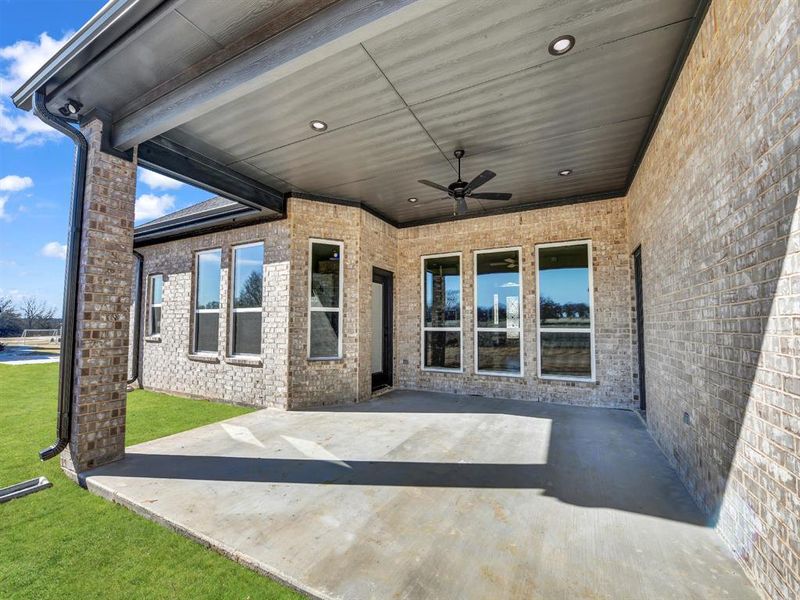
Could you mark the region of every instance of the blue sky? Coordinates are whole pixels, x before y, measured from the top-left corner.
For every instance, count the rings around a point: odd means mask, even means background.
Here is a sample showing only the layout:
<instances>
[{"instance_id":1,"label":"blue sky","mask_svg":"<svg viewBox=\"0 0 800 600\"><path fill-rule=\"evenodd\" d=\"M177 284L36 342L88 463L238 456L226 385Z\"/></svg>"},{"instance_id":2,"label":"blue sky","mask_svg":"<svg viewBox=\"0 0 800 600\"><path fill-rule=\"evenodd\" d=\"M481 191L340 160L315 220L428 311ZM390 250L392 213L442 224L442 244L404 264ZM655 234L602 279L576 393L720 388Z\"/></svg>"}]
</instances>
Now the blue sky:
<instances>
[{"instance_id":1,"label":"blue sky","mask_svg":"<svg viewBox=\"0 0 800 600\"><path fill-rule=\"evenodd\" d=\"M36 296L56 308L57 315L61 313L65 246L73 163L74 147L69 140L47 128L32 115L15 109L8 96L105 3L101 0L0 0L0 296L10 297L17 302L28 296ZM210 197L209 193L140 169L137 190L137 224Z\"/></svg>"}]
</instances>

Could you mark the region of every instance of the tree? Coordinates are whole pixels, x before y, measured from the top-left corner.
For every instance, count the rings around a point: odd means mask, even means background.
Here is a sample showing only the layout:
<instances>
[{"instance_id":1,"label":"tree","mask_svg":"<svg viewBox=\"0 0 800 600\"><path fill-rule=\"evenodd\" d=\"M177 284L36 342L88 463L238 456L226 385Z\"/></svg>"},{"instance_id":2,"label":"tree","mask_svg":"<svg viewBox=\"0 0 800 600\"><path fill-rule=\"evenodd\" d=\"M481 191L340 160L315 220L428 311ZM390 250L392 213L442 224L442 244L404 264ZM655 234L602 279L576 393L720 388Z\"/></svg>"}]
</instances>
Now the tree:
<instances>
[{"instance_id":1,"label":"tree","mask_svg":"<svg viewBox=\"0 0 800 600\"><path fill-rule=\"evenodd\" d=\"M40 300L32 296L24 299L20 307L22 323L25 329L45 329L52 328L54 320L55 309L47 305L46 302Z\"/></svg>"},{"instance_id":2,"label":"tree","mask_svg":"<svg viewBox=\"0 0 800 600\"><path fill-rule=\"evenodd\" d=\"M19 336L22 330L22 326L19 313L14 306L12 300L7 297L0 297L0 337L14 337Z\"/></svg>"},{"instance_id":3,"label":"tree","mask_svg":"<svg viewBox=\"0 0 800 600\"><path fill-rule=\"evenodd\" d=\"M244 308L261 307L262 303L262 281L261 274L254 271L249 275L245 281L242 289L237 298L237 307Z\"/></svg>"}]
</instances>

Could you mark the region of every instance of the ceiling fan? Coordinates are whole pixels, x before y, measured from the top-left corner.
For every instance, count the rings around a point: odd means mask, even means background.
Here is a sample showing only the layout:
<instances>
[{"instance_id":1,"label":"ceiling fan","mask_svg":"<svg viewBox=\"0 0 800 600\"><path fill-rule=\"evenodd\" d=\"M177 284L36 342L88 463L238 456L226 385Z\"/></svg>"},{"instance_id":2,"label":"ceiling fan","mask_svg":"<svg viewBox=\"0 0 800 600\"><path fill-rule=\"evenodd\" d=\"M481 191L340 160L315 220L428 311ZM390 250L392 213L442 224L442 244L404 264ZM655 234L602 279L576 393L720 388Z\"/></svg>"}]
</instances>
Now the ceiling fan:
<instances>
[{"instance_id":1,"label":"ceiling fan","mask_svg":"<svg viewBox=\"0 0 800 600\"><path fill-rule=\"evenodd\" d=\"M509 193L495 193L491 192L475 193L475 190L489 181L497 175L491 170L485 170L468 183L461 179L461 160L466 152L462 149L458 149L453 153L458 162L458 179L447 187L435 183L427 180L419 180L420 183L444 192L455 201L455 209L454 214L463 215L467 212L467 207L466 198L473 198L483 200L509 201L513 195Z\"/></svg>"}]
</instances>

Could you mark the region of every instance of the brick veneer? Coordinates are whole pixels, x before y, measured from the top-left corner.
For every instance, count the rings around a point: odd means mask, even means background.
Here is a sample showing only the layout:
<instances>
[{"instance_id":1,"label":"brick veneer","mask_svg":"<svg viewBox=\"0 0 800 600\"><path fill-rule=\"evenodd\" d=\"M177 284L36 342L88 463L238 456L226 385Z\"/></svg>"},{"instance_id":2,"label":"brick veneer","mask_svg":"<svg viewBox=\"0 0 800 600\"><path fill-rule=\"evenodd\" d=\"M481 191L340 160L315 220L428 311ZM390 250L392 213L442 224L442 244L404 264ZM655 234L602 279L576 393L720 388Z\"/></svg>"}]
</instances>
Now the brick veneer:
<instances>
[{"instance_id":1,"label":"brick veneer","mask_svg":"<svg viewBox=\"0 0 800 600\"><path fill-rule=\"evenodd\" d=\"M396 314L397 329L398 383L403 387L596 406L629 407L633 405L631 378L630 269L626 237L626 204L623 198L581 204L398 230L398 266ZM535 244L586 239L592 240L596 361L596 383L545 380L537 378L536 331ZM523 352L525 377L519 378L476 374L474 362L474 250L509 247L522 246L521 268L523 297ZM463 373L448 373L425 371L420 367L421 289L420 259L423 255L456 252L462 252L462 275Z\"/></svg>"},{"instance_id":2,"label":"brick veneer","mask_svg":"<svg viewBox=\"0 0 800 600\"><path fill-rule=\"evenodd\" d=\"M209 398L256 406L286 408L288 403L289 340L288 336L290 264L289 221L279 220L183 239L137 249L144 257L144 294L142 305L142 342L140 346L140 383L149 389L167 391L188 396ZM262 354L253 360L230 359L228 344L232 248L237 245L259 241L264 243L262 335ZM198 356L192 352L195 272L194 263L197 251L221 248L221 286L218 352L211 356ZM147 336L147 276L162 273L164 277L161 335L156 337Z\"/></svg>"},{"instance_id":3,"label":"brick veneer","mask_svg":"<svg viewBox=\"0 0 800 600\"><path fill-rule=\"evenodd\" d=\"M70 476L90 468L120 459L124 456L125 438L126 386L128 360L130 285L133 261L132 254L136 164L101 152L102 124L94 119L81 129L89 143L78 295L78 310L73 398L72 435L68 450L61 455L62 466Z\"/></svg>"},{"instance_id":4,"label":"brick veneer","mask_svg":"<svg viewBox=\"0 0 800 600\"><path fill-rule=\"evenodd\" d=\"M621 199L400 230L355 207L290 198L287 219L141 248L145 261L145 274L164 273L164 298L162 310L162 335L156 340L145 338L141 353L141 383L148 388L262 406L296 408L367 400L371 395L371 286L373 266L395 274L394 386L600 406L631 407L634 403L631 381L630 268L626 237L626 203ZM534 244L591 238L593 246L597 381L593 383L547 381L536 378ZM194 253L200 249L223 248L220 340L226 339L230 249L233 244L264 240L266 251L263 356L258 366L246 366L227 360L222 346L215 362L199 362L190 352ZM525 378L475 375L473 363L473 303L472 250L510 246L522 246ZM423 372L420 367L420 258L423 254L462 251L463 257L464 374ZM307 344L308 318L308 257L310 237L344 242L343 358L337 360L309 360Z\"/></svg>"},{"instance_id":5,"label":"brick veneer","mask_svg":"<svg viewBox=\"0 0 800 600\"><path fill-rule=\"evenodd\" d=\"M641 243L643 260L648 427L711 520L736 553L765 598L800 598L800 288L800 234L798 153L800 104L797 3L791 0L721 1L713 2L629 195L630 251Z\"/></svg>"}]
</instances>

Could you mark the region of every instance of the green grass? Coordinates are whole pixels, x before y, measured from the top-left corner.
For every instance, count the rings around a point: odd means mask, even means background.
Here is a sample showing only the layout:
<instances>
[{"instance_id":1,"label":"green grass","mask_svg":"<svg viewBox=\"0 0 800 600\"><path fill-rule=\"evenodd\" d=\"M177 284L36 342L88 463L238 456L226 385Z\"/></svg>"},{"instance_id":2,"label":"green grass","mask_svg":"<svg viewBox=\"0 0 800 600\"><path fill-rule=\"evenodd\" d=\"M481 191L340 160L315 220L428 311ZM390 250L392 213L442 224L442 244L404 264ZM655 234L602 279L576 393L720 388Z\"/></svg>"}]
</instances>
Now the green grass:
<instances>
[{"instance_id":1,"label":"green grass","mask_svg":"<svg viewBox=\"0 0 800 600\"><path fill-rule=\"evenodd\" d=\"M93 598L155 599L160 598L298 598L294 592L113 503L90 494L63 475L57 458L42 464L36 452L54 442L58 366L52 365L0 366L0 487L44 474L53 484L53 488L0 505L0 598L62 599ZM127 444L134 444L246 413L249 409L137 390L128 397Z\"/></svg>"}]
</instances>

